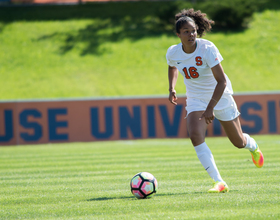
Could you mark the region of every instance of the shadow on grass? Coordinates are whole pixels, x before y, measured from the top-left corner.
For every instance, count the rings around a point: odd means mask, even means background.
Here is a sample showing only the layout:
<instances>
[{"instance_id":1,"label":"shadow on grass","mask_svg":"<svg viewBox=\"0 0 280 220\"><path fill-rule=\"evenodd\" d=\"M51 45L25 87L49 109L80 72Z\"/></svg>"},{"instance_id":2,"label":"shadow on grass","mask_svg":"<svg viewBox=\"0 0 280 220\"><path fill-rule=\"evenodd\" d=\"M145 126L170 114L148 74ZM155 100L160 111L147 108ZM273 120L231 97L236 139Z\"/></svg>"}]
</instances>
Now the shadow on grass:
<instances>
[{"instance_id":1,"label":"shadow on grass","mask_svg":"<svg viewBox=\"0 0 280 220\"><path fill-rule=\"evenodd\" d=\"M210 192L210 194L205 191L195 191L193 192L187 192L181 193L183 192L173 193L159 193L154 196L158 197L173 196L190 195L201 195L205 194L210 195L222 195L216 193L212 194ZM132 195L131 196L127 196L113 197L102 197L92 198L87 200L85 200L89 202L94 201L103 201L114 200L119 199L117 200L130 199L135 199L137 198ZM229 193L225 193L225 195L233 192L236 193L239 191L237 190L230 190L230 192ZM221 194L223 195L224 193Z\"/></svg>"},{"instance_id":2,"label":"shadow on grass","mask_svg":"<svg viewBox=\"0 0 280 220\"><path fill-rule=\"evenodd\" d=\"M82 56L90 54L100 55L109 51L101 46L105 43L112 43L119 42L125 39L136 41L148 37L157 37L163 35L174 35L173 28L173 24L166 25L166 22L163 22L158 15L159 8L163 6L167 7L173 3L169 2L146 2L140 1L138 2L119 2L97 3L81 5L43 6L9 7L0 8L0 30L2 30L10 23L16 21L61 21L85 19L89 20L90 24L83 28L70 31L56 31L52 33L38 37L35 41L48 41L57 40L62 43L58 47L58 53L62 55L76 48L78 52ZM45 28L48 28L47 23Z\"/></svg>"},{"instance_id":3,"label":"shadow on grass","mask_svg":"<svg viewBox=\"0 0 280 220\"><path fill-rule=\"evenodd\" d=\"M49 35L43 35L38 38L37 41L52 40L56 38L63 39L62 44L59 49L59 54L63 55L75 48L78 45L85 45L77 50L79 50L81 56L92 54L99 55L108 52L109 49L102 47L103 44L108 43L114 43L119 42L125 39L132 41L136 41L142 39L146 37L158 37L162 35L174 35L172 28L167 28L163 25L155 18L134 18L130 16L126 16L126 17L114 19L110 18L100 20L98 19L94 21L90 24L85 27L74 32L59 32L53 33Z\"/></svg>"},{"instance_id":4,"label":"shadow on grass","mask_svg":"<svg viewBox=\"0 0 280 220\"><path fill-rule=\"evenodd\" d=\"M119 42L125 39L132 41L136 41L148 37L158 37L164 35L171 36L175 36L173 29L173 14L178 11L176 4L172 1L138 1L136 2L120 2L96 3L81 5L30 6L18 7L0 7L0 33L6 26L15 21L57 21L87 19L92 20L91 24L78 30L66 32L60 31L38 37L36 41L44 41L58 39L62 43L58 47L58 54L63 55L76 48L81 56L88 55L98 55L106 53L110 51L109 47L104 47L104 43L112 43ZM266 0L267 2L261 10L269 9L280 10L280 4L273 0ZM228 33L245 31L243 29L236 30L220 29L214 27L212 32L223 32Z\"/></svg>"},{"instance_id":5,"label":"shadow on grass","mask_svg":"<svg viewBox=\"0 0 280 220\"><path fill-rule=\"evenodd\" d=\"M128 199L135 199L137 198L132 195L131 196L127 196L113 197L104 197L92 198L85 201L101 201L114 200L119 199L117 200ZM200 194L198 195L206 194L206 192L187 192L183 193L177 192L179 193L161 193L154 195L157 197L173 196L186 195L196 195Z\"/></svg>"},{"instance_id":6,"label":"shadow on grass","mask_svg":"<svg viewBox=\"0 0 280 220\"><path fill-rule=\"evenodd\" d=\"M136 197L132 196L128 196L124 197L104 197L92 198L85 201L90 201L88 202L93 201L105 201L109 200L124 199L133 199Z\"/></svg>"}]
</instances>

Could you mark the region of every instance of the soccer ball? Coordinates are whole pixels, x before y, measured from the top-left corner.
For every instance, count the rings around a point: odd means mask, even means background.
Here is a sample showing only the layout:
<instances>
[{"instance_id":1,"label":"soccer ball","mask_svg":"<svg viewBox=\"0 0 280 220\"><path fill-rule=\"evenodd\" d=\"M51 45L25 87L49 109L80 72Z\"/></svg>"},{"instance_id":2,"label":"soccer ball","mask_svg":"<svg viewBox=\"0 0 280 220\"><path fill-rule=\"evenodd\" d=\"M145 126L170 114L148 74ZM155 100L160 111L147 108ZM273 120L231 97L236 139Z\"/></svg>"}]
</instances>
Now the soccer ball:
<instances>
[{"instance_id":1,"label":"soccer ball","mask_svg":"<svg viewBox=\"0 0 280 220\"><path fill-rule=\"evenodd\" d=\"M158 184L156 178L151 174L147 172L140 172L133 177L130 182L131 191L134 196L139 199L151 198L157 191L158 187Z\"/></svg>"}]
</instances>

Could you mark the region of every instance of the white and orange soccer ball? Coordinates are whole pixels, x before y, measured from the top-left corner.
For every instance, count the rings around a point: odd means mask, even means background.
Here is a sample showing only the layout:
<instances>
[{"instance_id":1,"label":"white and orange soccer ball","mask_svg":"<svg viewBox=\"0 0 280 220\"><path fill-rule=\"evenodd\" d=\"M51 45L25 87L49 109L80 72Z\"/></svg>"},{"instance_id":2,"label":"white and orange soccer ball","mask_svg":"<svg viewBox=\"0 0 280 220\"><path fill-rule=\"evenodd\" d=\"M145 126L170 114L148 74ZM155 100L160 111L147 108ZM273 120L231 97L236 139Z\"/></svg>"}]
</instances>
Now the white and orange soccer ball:
<instances>
[{"instance_id":1,"label":"white and orange soccer ball","mask_svg":"<svg viewBox=\"0 0 280 220\"><path fill-rule=\"evenodd\" d=\"M145 172L140 172L133 177L130 182L131 191L134 196L139 199L151 198L157 191L158 187L158 183L156 179L151 173Z\"/></svg>"}]
</instances>

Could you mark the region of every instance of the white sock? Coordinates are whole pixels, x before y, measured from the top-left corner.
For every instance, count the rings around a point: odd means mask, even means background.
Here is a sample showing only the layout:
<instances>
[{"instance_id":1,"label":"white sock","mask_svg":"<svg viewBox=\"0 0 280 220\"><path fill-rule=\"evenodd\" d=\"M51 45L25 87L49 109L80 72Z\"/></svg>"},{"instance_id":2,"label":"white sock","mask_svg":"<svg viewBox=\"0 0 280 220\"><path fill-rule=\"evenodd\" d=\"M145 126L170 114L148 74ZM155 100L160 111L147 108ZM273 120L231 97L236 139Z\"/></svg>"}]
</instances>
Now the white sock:
<instances>
[{"instance_id":1,"label":"white sock","mask_svg":"<svg viewBox=\"0 0 280 220\"><path fill-rule=\"evenodd\" d=\"M257 147L257 145L254 139L249 136L248 134L244 133L243 134L245 138L246 138L247 142L246 146L243 148L250 150L250 151L254 151Z\"/></svg>"},{"instance_id":2,"label":"white sock","mask_svg":"<svg viewBox=\"0 0 280 220\"><path fill-rule=\"evenodd\" d=\"M214 158L210 150L205 142L195 147L194 147L197 154L197 156L204 168L208 173L211 178L215 181L224 182L219 172L215 163Z\"/></svg>"}]
</instances>

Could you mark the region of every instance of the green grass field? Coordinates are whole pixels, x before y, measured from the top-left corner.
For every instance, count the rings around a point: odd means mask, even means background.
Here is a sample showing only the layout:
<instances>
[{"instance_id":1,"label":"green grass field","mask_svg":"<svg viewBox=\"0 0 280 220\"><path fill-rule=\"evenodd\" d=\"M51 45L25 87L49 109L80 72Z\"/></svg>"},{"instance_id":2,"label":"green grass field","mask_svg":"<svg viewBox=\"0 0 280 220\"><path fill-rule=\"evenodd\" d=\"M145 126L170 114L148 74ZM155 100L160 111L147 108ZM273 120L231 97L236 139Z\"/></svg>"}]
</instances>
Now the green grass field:
<instances>
[{"instance_id":1,"label":"green grass field","mask_svg":"<svg viewBox=\"0 0 280 220\"><path fill-rule=\"evenodd\" d=\"M179 39L175 35L170 27L162 27L159 20L152 16L152 12L157 9L157 4L165 4L160 2L146 3L100 4L80 6L61 6L0 8L0 100L15 99L74 97L128 96L137 95L167 95L168 90L167 69L165 55L169 46L179 43ZM204 36L216 44L224 58L222 64L226 72L232 81L235 92L262 91L279 91L279 84L274 82L280 81L279 68L280 59L278 55L280 51L279 23L280 19L279 3L275 3L275 9L269 9L255 13L248 29L239 31L217 31L214 26L213 32ZM177 87L177 93L184 94L186 89L181 77ZM145 4L150 4L144 8Z\"/></svg>"},{"instance_id":2,"label":"green grass field","mask_svg":"<svg viewBox=\"0 0 280 220\"><path fill-rule=\"evenodd\" d=\"M225 137L215 138L208 138L207 142L211 149L221 174L230 187L230 192L225 194L208 194L207 190L212 186L212 182L207 173L201 165L189 140L184 139L146 140L82 143L56 144L16 147L0 147L0 189L0 219L234 219L238 220L243 219L280 219L280 213L279 206L280 202L279 149L279 135L253 136L259 144L264 154L265 160L264 167L260 169L255 167L247 150L239 150L233 147ZM142 171L151 172L157 179L159 183L158 193L153 198L145 200L138 200L130 193L129 182L133 175Z\"/></svg>"},{"instance_id":3,"label":"green grass field","mask_svg":"<svg viewBox=\"0 0 280 220\"><path fill-rule=\"evenodd\" d=\"M225 194L207 194L207 190L213 185L211 180L199 161L189 139L168 139L77 143L0 147L0 219L161 219L243 219L280 219L279 152L280 135L275 135L253 136L259 144L265 157L265 166L260 169L255 167L247 150L239 150L233 147L225 137L215 138L208 138L207 142L213 153L221 175L230 187L230 192ZM150 7L141 8L141 2L137 2L133 11L129 4L101 4L81 6L13 7L0 7L0 100L44 98L149 95L167 94L168 88L165 54L168 47L180 42L169 27L161 28L160 21L150 15L159 2ZM279 90L280 75L278 73L280 45L279 31L280 13L278 2L274 2L275 7L255 13L249 29L238 31L214 31L205 37L217 45L224 58L223 67L233 83L234 90L238 92ZM159 182L158 194L147 200L138 200L130 193L129 182L133 175L142 171L151 172ZM181 94L185 92L185 87L181 79L176 89Z\"/></svg>"}]
</instances>

